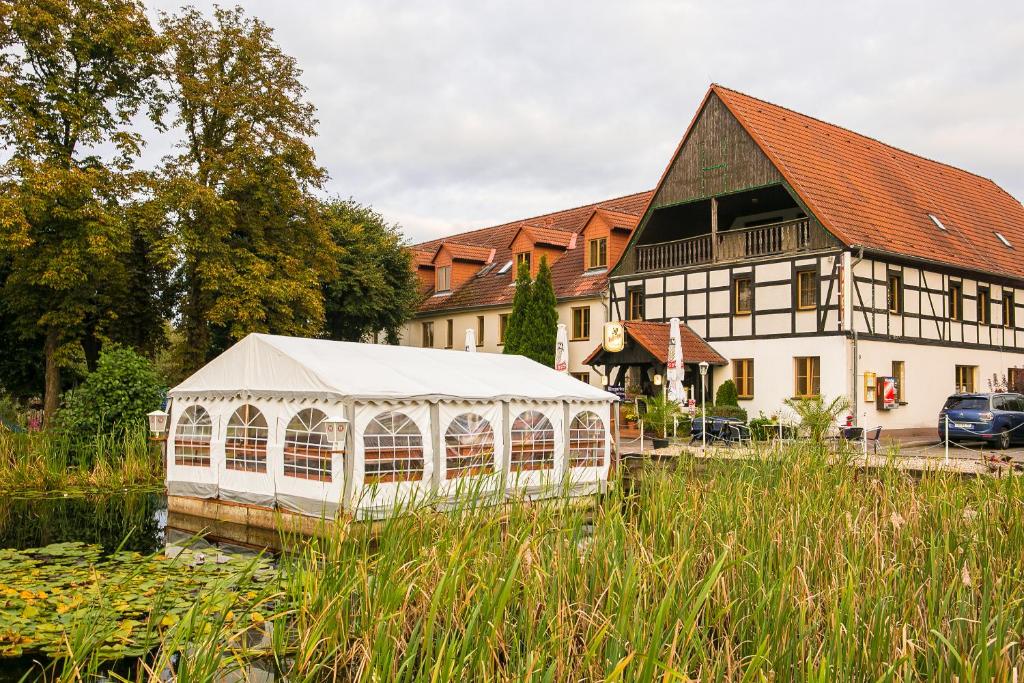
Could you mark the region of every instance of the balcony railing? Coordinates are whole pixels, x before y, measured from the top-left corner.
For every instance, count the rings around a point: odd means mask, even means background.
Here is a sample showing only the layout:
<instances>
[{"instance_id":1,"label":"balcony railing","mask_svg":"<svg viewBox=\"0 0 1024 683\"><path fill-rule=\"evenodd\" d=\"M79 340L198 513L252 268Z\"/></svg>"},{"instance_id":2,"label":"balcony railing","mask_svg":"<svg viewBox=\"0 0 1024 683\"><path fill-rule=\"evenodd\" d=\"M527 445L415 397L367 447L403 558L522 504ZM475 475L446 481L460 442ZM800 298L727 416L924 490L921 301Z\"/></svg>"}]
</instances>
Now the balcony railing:
<instances>
[{"instance_id":1,"label":"balcony railing","mask_svg":"<svg viewBox=\"0 0 1024 683\"><path fill-rule=\"evenodd\" d=\"M712 249L712 235L702 235L685 239L637 247L637 271L648 271L679 268L715 262L731 261L826 248L832 244L828 233L807 217L793 220L749 228L728 230L717 233L717 249Z\"/></svg>"}]
</instances>

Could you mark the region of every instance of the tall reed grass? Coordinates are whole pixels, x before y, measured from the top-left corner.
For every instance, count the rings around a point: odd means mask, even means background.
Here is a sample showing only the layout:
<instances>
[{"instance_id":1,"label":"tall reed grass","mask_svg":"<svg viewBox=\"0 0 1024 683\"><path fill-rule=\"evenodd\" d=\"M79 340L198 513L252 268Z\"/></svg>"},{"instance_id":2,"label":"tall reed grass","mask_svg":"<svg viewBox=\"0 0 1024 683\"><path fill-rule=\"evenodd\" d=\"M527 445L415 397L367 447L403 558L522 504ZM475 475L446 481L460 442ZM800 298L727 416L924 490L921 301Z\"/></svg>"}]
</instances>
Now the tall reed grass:
<instances>
[{"instance_id":1,"label":"tall reed grass","mask_svg":"<svg viewBox=\"0 0 1024 683\"><path fill-rule=\"evenodd\" d=\"M160 486L164 477L164 466L160 449L148 441L145 428L141 427L113 434L73 435L57 430L16 433L0 429L0 493L65 491L87 489L102 490L118 488Z\"/></svg>"},{"instance_id":2,"label":"tall reed grass","mask_svg":"<svg viewBox=\"0 0 1024 683\"><path fill-rule=\"evenodd\" d=\"M292 681L605 680L1016 680L1024 664L1021 641L1024 618L1024 486L1018 477L966 479L934 473L917 480L893 469L874 472L825 464L813 454L794 449L775 460L699 463L684 458L673 471L649 469L633 484L622 481L589 512L548 504L467 507L445 514L418 512L387 521L377 539L347 534L344 528L325 540L310 540L280 559L280 577L257 599L278 606L267 621L274 626L259 651ZM253 650L238 646L238 620L208 627L185 618L135 678L155 677L182 651L176 665L180 681L204 680L217 668L240 667ZM210 595L193 606L197 614L210 611L224 596Z\"/></svg>"}]
</instances>

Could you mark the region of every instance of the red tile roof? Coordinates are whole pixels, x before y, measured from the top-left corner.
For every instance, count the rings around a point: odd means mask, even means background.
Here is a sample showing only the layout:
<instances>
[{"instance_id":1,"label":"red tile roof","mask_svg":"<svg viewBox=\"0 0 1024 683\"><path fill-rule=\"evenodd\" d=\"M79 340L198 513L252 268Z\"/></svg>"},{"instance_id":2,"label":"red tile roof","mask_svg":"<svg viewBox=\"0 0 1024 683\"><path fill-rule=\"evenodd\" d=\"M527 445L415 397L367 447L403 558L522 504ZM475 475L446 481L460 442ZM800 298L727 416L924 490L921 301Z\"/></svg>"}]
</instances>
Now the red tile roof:
<instances>
[{"instance_id":1,"label":"red tile roof","mask_svg":"<svg viewBox=\"0 0 1024 683\"><path fill-rule=\"evenodd\" d=\"M495 248L490 248L483 246L479 246L462 244L449 240L445 240L442 246L449 252L454 260L466 261L485 264L492 261L496 252Z\"/></svg>"},{"instance_id":2,"label":"red tile roof","mask_svg":"<svg viewBox=\"0 0 1024 683\"><path fill-rule=\"evenodd\" d=\"M418 267L421 266L432 266L432 262L437 250L429 250L413 248L411 249L414 265Z\"/></svg>"},{"instance_id":3,"label":"red tile roof","mask_svg":"<svg viewBox=\"0 0 1024 683\"><path fill-rule=\"evenodd\" d=\"M483 267L480 272L451 294L443 296L431 296L432 290L427 290L427 295L418 310L421 315L440 311L503 305L510 305L513 297L514 268L510 267L503 273L499 271L512 259L510 247L513 237L524 225L543 226L542 230L577 234L582 231L597 208L605 208L631 217L635 224L653 194L648 191L620 197L527 219L462 233L415 245L414 250L434 252L443 242L477 246L496 250L492 265ZM606 288L607 282L607 271L587 273L584 266L584 248L567 250L552 266L552 278L556 296L559 300L596 295Z\"/></svg>"},{"instance_id":4,"label":"red tile roof","mask_svg":"<svg viewBox=\"0 0 1024 683\"><path fill-rule=\"evenodd\" d=\"M1020 278L1024 275L1024 205L988 179L902 150L845 129L714 84L709 91L717 94L822 224L847 245L945 263L969 269ZM1015 248L1008 248L995 236L997 232L1006 237ZM928 215L935 215L948 230L942 231Z\"/></svg>"},{"instance_id":5,"label":"red tile roof","mask_svg":"<svg viewBox=\"0 0 1024 683\"><path fill-rule=\"evenodd\" d=\"M624 321L624 326L627 338L631 338L657 359L667 359L668 353L670 324L644 321ZM684 364L704 362L714 365L725 365L729 362L716 351L687 325L680 321L680 337ZM604 350L600 344L583 363L588 364Z\"/></svg>"},{"instance_id":6,"label":"red tile roof","mask_svg":"<svg viewBox=\"0 0 1024 683\"><path fill-rule=\"evenodd\" d=\"M576 236L576 232L568 230L563 230L527 225L523 225L513 236L509 243L510 248L520 232L525 232L534 244L544 245L558 247L566 249L575 247Z\"/></svg>"}]
</instances>

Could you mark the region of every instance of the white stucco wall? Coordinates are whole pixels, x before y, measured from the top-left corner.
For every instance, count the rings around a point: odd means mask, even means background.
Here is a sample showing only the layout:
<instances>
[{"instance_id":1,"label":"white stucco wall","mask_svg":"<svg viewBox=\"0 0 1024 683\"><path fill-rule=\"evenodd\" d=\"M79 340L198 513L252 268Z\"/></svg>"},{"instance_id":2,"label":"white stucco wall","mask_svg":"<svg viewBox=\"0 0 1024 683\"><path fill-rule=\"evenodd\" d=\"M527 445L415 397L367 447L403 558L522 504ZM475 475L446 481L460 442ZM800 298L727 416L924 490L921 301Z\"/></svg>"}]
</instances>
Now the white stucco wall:
<instances>
[{"instance_id":1,"label":"white stucco wall","mask_svg":"<svg viewBox=\"0 0 1024 683\"><path fill-rule=\"evenodd\" d=\"M1024 367L1024 352L999 351L862 340L858 342L858 368L857 391L858 411L871 426L880 425L887 429L935 427L938 413L947 397L955 392L955 365L978 366L976 391L987 392L992 390L989 383L995 373L1001 381L1006 376L1009 367ZM902 360L905 364L906 379L904 388L906 404L892 410L878 410L874 403L864 404L863 372L872 372L879 376L890 376L893 360Z\"/></svg>"},{"instance_id":2,"label":"white stucco wall","mask_svg":"<svg viewBox=\"0 0 1024 683\"><path fill-rule=\"evenodd\" d=\"M602 297L560 302L557 307L559 322L565 324L570 337L569 350L569 371L575 373L588 372L591 385L600 386L600 375L582 363L601 342L602 329L606 319L606 310ZM511 313L511 306L457 313L441 313L435 316L416 318L405 325L401 336L400 345L421 347L421 323L433 321L434 325L434 348L446 348L446 320L453 319L453 348L462 349L467 328L476 329L477 316L484 315L484 343L476 348L478 352L502 353L503 347L498 341L500 315ZM590 307L590 337L581 341L572 341L572 308Z\"/></svg>"},{"instance_id":3,"label":"white stucco wall","mask_svg":"<svg viewBox=\"0 0 1024 683\"><path fill-rule=\"evenodd\" d=\"M756 418L761 411L768 416L780 411L789 414L784 402L795 394L795 357L816 356L820 357L821 387L822 395L828 400L848 393L848 354L846 338L841 336L808 337L731 341L715 341L713 347L731 362L729 366L715 369L715 391L723 381L733 378L732 359L754 358L754 399L741 399L739 403L747 412L749 418Z\"/></svg>"}]
</instances>

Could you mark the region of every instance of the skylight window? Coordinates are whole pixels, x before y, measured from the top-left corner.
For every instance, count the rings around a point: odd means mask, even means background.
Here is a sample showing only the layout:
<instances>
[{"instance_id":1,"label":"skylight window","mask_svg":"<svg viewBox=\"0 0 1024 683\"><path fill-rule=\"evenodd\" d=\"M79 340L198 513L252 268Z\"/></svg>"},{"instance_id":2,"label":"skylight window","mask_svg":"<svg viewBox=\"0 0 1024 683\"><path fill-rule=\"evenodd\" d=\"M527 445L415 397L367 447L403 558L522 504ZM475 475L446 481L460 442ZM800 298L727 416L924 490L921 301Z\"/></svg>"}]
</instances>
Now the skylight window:
<instances>
[{"instance_id":1,"label":"skylight window","mask_svg":"<svg viewBox=\"0 0 1024 683\"><path fill-rule=\"evenodd\" d=\"M512 260L510 260L502 266L501 269L498 270L498 274L503 274L508 272L512 264Z\"/></svg>"},{"instance_id":2,"label":"skylight window","mask_svg":"<svg viewBox=\"0 0 1024 683\"><path fill-rule=\"evenodd\" d=\"M1012 245L1006 237L998 232L994 232L995 236L1008 248L1013 248Z\"/></svg>"},{"instance_id":3,"label":"skylight window","mask_svg":"<svg viewBox=\"0 0 1024 683\"><path fill-rule=\"evenodd\" d=\"M946 226L942 223L938 217L933 214L929 213L928 216L937 227L943 231L947 231Z\"/></svg>"}]
</instances>

